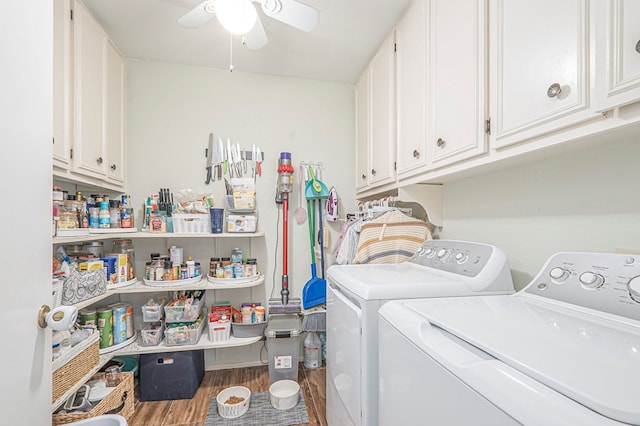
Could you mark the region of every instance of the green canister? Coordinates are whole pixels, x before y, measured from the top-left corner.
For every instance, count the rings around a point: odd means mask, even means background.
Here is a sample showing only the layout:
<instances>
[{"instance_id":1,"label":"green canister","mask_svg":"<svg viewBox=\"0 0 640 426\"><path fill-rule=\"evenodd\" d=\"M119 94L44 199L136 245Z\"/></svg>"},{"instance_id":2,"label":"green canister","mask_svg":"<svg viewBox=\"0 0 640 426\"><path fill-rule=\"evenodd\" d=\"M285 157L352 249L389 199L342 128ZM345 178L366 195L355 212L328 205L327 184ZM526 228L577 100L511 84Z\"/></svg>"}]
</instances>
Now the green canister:
<instances>
[{"instance_id":1,"label":"green canister","mask_svg":"<svg viewBox=\"0 0 640 426\"><path fill-rule=\"evenodd\" d=\"M100 333L100 348L105 348L109 347L113 345L113 329L112 325L113 317L113 310L109 307L105 307L97 309L97 320L98 322L97 327Z\"/></svg>"},{"instance_id":2,"label":"green canister","mask_svg":"<svg viewBox=\"0 0 640 426\"><path fill-rule=\"evenodd\" d=\"M91 328L95 329L97 325L96 320L97 322L97 313L96 309L87 308L79 309L78 321L79 325L84 328Z\"/></svg>"}]
</instances>

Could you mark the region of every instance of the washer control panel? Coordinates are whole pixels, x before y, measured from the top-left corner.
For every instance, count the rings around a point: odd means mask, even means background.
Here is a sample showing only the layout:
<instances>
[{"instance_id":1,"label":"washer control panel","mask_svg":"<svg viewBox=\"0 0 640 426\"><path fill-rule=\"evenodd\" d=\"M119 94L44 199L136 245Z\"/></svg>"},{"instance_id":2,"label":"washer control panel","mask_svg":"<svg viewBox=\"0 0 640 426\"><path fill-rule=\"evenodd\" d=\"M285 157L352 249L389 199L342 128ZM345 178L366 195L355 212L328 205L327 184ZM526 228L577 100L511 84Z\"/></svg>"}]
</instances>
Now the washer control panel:
<instances>
[{"instance_id":1,"label":"washer control panel","mask_svg":"<svg viewBox=\"0 0 640 426\"><path fill-rule=\"evenodd\" d=\"M584 307L640 321L640 256L624 254L561 252L552 256L534 279L524 290L527 293L549 298Z\"/></svg>"},{"instance_id":2,"label":"washer control panel","mask_svg":"<svg viewBox=\"0 0 640 426\"><path fill-rule=\"evenodd\" d=\"M454 273L470 277L474 277L480 273L489 263L493 258L498 257L497 249L490 245L480 243L448 240L426 240L422 246L408 261L414 263L432 268Z\"/></svg>"}]
</instances>

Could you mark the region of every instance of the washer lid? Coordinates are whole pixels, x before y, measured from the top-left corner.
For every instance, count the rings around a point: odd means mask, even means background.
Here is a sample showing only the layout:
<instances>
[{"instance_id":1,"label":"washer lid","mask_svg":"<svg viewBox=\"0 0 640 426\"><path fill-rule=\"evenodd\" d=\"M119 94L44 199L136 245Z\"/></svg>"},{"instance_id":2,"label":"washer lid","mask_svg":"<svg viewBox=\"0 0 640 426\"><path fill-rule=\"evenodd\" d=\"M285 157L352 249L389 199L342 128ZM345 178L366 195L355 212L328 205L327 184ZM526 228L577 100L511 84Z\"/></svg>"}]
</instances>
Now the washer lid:
<instances>
[{"instance_id":1,"label":"washer lid","mask_svg":"<svg viewBox=\"0 0 640 426\"><path fill-rule=\"evenodd\" d=\"M416 300L403 302L404 306L439 327L471 344L510 366L583 405L614 420L640 425L640 329L636 326L523 296L513 295L509 296L489 296Z\"/></svg>"},{"instance_id":2,"label":"washer lid","mask_svg":"<svg viewBox=\"0 0 640 426\"><path fill-rule=\"evenodd\" d=\"M471 287L467 285L464 277L451 273L441 271L412 263L405 262L398 264L335 265L328 269L327 280L330 285L336 286L346 289L364 300L381 300L468 295L476 293Z\"/></svg>"}]
</instances>

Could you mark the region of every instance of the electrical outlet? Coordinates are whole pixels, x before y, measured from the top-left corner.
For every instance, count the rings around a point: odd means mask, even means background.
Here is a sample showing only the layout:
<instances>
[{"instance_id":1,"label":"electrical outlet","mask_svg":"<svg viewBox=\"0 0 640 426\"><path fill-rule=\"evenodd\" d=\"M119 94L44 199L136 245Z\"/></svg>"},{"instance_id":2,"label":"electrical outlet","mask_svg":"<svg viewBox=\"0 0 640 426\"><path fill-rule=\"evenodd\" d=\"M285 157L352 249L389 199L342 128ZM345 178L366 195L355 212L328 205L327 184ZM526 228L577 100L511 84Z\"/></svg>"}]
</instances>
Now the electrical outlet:
<instances>
[{"instance_id":1,"label":"electrical outlet","mask_svg":"<svg viewBox=\"0 0 640 426\"><path fill-rule=\"evenodd\" d=\"M619 254L623 254L640 255L640 249L632 248L615 248L615 253Z\"/></svg>"}]
</instances>

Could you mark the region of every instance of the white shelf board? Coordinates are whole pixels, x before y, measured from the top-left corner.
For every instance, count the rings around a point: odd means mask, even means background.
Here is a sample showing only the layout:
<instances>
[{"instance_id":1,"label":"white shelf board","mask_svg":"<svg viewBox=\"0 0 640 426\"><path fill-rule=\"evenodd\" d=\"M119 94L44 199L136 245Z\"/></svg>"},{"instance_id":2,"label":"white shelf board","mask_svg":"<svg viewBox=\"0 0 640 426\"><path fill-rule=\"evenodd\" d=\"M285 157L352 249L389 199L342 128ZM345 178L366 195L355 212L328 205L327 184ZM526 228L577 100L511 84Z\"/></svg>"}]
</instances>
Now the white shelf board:
<instances>
[{"instance_id":1,"label":"white shelf board","mask_svg":"<svg viewBox=\"0 0 640 426\"><path fill-rule=\"evenodd\" d=\"M222 233L218 234L208 233L157 233L134 231L123 233L97 233L80 236L58 237L52 237L53 244L64 244L77 242L92 241L118 238L135 239L162 238L243 238L264 237L264 232L260 231L252 233Z\"/></svg>"},{"instance_id":2,"label":"white shelf board","mask_svg":"<svg viewBox=\"0 0 640 426\"><path fill-rule=\"evenodd\" d=\"M214 343L209 341L208 331L205 327L203 332L197 344L190 345L170 346L165 345L164 341L158 345L154 346L144 346L140 345L138 340L125 348L113 353L117 356L124 355L134 355L151 353L172 352L205 349L214 349L236 347L249 345L260 341L263 336L259 336L247 338L238 338L231 336L229 340L222 342Z\"/></svg>"}]
</instances>

